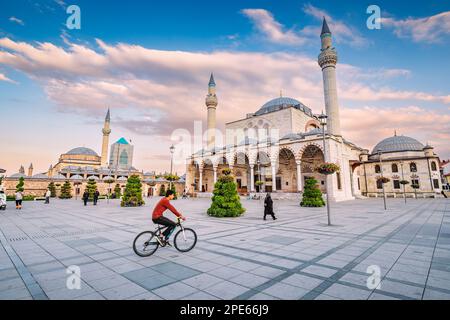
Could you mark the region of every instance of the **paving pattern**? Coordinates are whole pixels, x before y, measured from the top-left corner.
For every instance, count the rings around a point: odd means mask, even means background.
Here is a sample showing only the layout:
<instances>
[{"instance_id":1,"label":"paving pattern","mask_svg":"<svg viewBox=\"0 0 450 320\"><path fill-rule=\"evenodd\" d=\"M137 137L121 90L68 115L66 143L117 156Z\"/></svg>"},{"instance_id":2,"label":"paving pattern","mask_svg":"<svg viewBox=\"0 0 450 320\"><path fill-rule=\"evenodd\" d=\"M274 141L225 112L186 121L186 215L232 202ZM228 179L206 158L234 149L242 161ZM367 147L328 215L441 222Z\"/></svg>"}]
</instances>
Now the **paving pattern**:
<instances>
[{"instance_id":1,"label":"paving pattern","mask_svg":"<svg viewBox=\"0 0 450 320\"><path fill-rule=\"evenodd\" d=\"M301 208L293 201L275 201L274 206L279 220L262 221L263 203L257 200L242 200L247 213L239 218L219 219L208 217L205 213L209 205L209 199L191 199L174 201L175 206L188 217L186 225L196 230L200 240L190 253L181 253L172 248L160 248L153 257L141 258L132 253L131 245L135 235L141 231L154 228L150 218L152 209L158 198L152 198L142 208L120 208L117 201L100 202L98 206L83 206L80 200L53 200L49 206L39 202L25 202L23 211L16 211L12 202L0 215L0 299L239 299L291 299L450 299L450 199L409 199L406 205L401 199L388 199L388 210L384 211L381 199L358 200L334 204L332 210L332 226L326 226L326 210L322 208ZM81 285L79 289L69 289L67 283L71 275L66 268L76 265L81 272Z\"/></svg>"}]
</instances>

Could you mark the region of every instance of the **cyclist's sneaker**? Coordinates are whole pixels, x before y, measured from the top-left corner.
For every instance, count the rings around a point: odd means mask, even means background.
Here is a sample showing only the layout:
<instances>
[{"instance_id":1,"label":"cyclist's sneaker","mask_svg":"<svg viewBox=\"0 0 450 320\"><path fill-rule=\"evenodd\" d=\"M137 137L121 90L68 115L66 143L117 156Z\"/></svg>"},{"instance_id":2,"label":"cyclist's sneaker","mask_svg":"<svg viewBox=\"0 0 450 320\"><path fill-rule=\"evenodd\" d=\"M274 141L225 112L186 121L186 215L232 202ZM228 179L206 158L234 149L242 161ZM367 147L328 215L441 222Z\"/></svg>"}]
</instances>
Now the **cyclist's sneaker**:
<instances>
[{"instance_id":1,"label":"cyclist's sneaker","mask_svg":"<svg viewBox=\"0 0 450 320\"><path fill-rule=\"evenodd\" d=\"M166 240L166 244L168 247L172 247L172 246L168 240Z\"/></svg>"}]
</instances>

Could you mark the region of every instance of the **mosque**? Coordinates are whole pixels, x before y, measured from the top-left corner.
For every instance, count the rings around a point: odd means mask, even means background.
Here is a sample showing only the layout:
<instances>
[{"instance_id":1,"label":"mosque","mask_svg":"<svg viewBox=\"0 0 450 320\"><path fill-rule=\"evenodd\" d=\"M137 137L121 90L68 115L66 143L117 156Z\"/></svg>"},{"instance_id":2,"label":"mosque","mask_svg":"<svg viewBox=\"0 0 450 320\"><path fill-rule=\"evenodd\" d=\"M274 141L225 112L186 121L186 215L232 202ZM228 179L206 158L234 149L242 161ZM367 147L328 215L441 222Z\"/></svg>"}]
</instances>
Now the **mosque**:
<instances>
[{"instance_id":1,"label":"mosque","mask_svg":"<svg viewBox=\"0 0 450 320\"><path fill-rule=\"evenodd\" d=\"M161 185L165 185L166 190L169 182L162 178L157 178L155 172L144 172L137 169L132 165L134 148L129 141L122 137L110 146L108 160L108 152L109 138L111 131L110 127L111 123L110 110L108 109L104 122L102 133L102 146L101 155L89 148L83 147L76 147L61 155L55 165L50 165L48 171L43 173L33 174L33 164L30 165L26 174L24 166L21 166L18 173L13 174L4 178L3 184L7 194L12 195L15 191L19 179L23 176L25 184L25 190L24 194L38 197L42 197L45 193L50 182L54 182L57 187L57 194L60 190L60 186L66 181L69 181L72 186L73 197L81 195L86 187L88 180L95 180L100 194L105 195L112 193L116 184L120 184L119 185L123 194L128 177L132 175L138 175L143 183L143 190L144 196L158 195ZM175 183L178 192L183 192L184 188L184 181L183 179Z\"/></svg>"},{"instance_id":2,"label":"mosque","mask_svg":"<svg viewBox=\"0 0 450 320\"><path fill-rule=\"evenodd\" d=\"M307 178L316 178L323 192L328 192L332 201L341 201L364 197L377 197L383 195L383 185L378 179L382 176L390 179L384 186L387 197L402 197L405 191L406 197L439 197L442 189L442 182L439 167L440 161L430 145L425 145L413 138L396 134L381 141L370 151L345 139L341 132L336 75L338 55L332 44L332 34L324 18L321 35L321 48L318 63L322 71L326 115L317 115L309 108L297 99L280 96L262 105L256 112L247 114L245 118L226 123L226 146L220 147L216 141L216 112L218 105L215 79L211 73L206 99L207 115L207 145L187 159L186 186L189 192L199 197L209 197L223 168L230 168L234 174L240 194L253 194L259 192L272 192L275 198L285 198L298 199ZM338 164L341 170L328 177L318 173L315 169L318 165L325 162ZM402 180L408 181L408 185L401 184Z\"/></svg>"}]
</instances>

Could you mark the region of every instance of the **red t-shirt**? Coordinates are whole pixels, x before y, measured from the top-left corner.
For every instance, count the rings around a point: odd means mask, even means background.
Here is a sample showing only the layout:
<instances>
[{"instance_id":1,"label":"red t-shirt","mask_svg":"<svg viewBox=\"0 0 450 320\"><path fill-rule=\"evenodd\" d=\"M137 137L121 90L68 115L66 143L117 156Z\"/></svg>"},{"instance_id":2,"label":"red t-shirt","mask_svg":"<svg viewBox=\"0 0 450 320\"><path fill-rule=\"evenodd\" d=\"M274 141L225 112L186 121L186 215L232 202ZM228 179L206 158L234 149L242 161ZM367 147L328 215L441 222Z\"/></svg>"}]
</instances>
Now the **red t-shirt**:
<instances>
[{"instance_id":1,"label":"red t-shirt","mask_svg":"<svg viewBox=\"0 0 450 320\"><path fill-rule=\"evenodd\" d=\"M152 220L154 220L162 216L163 216L164 211L168 209L169 210L175 214L176 216L181 217L182 215L170 204L169 200L165 197L163 197L158 203L154 209L153 212L152 216Z\"/></svg>"}]
</instances>

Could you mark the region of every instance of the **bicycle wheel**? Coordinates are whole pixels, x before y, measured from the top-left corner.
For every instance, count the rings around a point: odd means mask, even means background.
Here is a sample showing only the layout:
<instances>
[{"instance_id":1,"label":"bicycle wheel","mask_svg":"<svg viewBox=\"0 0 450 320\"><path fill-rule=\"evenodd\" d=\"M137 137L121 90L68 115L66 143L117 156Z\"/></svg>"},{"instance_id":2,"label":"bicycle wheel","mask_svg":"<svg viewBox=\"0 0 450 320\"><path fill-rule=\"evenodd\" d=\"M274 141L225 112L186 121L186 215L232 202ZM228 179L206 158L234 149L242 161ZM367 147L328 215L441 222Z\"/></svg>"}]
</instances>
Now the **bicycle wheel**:
<instances>
[{"instance_id":1,"label":"bicycle wheel","mask_svg":"<svg viewBox=\"0 0 450 320\"><path fill-rule=\"evenodd\" d=\"M194 230L193 230L189 228L183 228L177 232L174 238L174 245L177 250L181 252L187 252L193 249L196 244L197 240L197 236Z\"/></svg>"},{"instance_id":2,"label":"bicycle wheel","mask_svg":"<svg viewBox=\"0 0 450 320\"><path fill-rule=\"evenodd\" d=\"M139 256L143 257L147 257L153 254L158 248L159 244L153 231L146 231L141 233L140 233L135 239L133 243L133 249L135 253Z\"/></svg>"}]
</instances>

